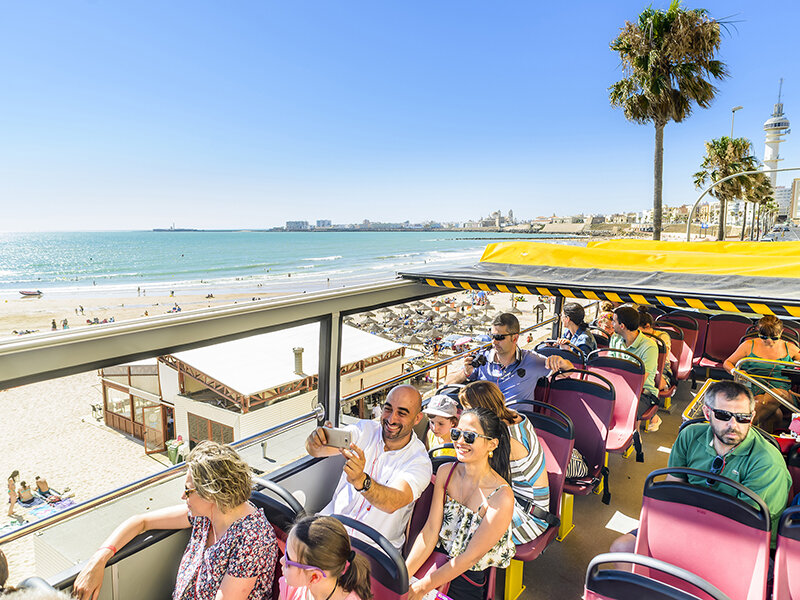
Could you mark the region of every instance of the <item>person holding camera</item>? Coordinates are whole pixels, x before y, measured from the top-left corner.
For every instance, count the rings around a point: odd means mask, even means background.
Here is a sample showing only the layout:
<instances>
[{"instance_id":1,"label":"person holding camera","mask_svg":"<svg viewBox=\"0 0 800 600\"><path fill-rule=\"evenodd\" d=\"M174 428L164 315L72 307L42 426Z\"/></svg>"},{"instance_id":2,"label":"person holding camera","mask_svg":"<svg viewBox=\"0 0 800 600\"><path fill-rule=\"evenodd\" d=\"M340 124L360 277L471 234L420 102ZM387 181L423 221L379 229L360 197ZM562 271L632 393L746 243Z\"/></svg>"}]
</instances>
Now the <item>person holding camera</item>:
<instances>
[{"instance_id":1,"label":"person holding camera","mask_svg":"<svg viewBox=\"0 0 800 600\"><path fill-rule=\"evenodd\" d=\"M384 402L380 420L360 420L341 429L331 429L329 424L316 428L306 440L306 450L312 457L325 457L340 454L347 460L332 499L320 514L343 514L368 525L382 534L397 548L401 548L404 542L406 526L415 502L430 483L432 468L425 446L412 430L421 420L421 395L412 385L400 385L390 391ZM350 443L341 443L337 438L343 433L349 435Z\"/></svg>"},{"instance_id":2,"label":"person holding camera","mask_svg":"<svg viewBox=\"0 0 800 600\"><path fill-rule=\"evenodd\" d=\"M462 369L447 376L446 384L458 384L481 380L493 381L501 390L508 404L520 401L533 399L536 385L539 378L547 376L550 372L571 369L575 367L570 361L556 355L546 357L535 352L518 348L520 328L518 319L511 313L501 313L496 316L491 325L492 348L475 356L467 354L462 364Z\"/></svg>"}]
</instances>

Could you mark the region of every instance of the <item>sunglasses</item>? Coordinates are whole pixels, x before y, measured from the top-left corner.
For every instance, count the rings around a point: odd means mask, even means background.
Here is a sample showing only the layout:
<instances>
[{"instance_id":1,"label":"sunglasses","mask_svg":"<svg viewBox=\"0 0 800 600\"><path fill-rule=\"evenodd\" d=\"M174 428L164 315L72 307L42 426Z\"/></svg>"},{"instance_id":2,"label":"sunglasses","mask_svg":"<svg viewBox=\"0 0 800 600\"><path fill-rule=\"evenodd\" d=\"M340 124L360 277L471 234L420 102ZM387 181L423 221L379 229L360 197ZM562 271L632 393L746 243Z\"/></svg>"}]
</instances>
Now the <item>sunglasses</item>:
<instances>
[{"instance_id":1,"label":"sunglasses","mask_svg":"<svg viewBox=\"0 0 800 600\"><path fill-rule=\"evenodd\" d=\"M293 561L288 558L286 554L284 554L281 559L285 566L292 566L304 570L316 570L320 572L323 577L327 577L326 573L320 568L315 566L307 565Z\"/></svg>"},{"instance_id":2,"label":"sunglasses","mask_svg":"<svg viewBox=\"0 0 800 600\"><path fill-rule=\"evenodd\" d=\"M463 439L464 443L469 444L473 444L478 436L479 437L489 440L494 438L474 432L470 431L463 431L457 428L451 428L450 433L450 437L454 442L459 440L463 434Z\"/></svg>"},{"instance_id":3,"label":"sunglasses","mask_svg":"<svg viewBox=\"0 0 800 600\"><path fill-rule=\"evenodd\" d=\"M754 417L753 413L733 413L725 410L709 408L716 419L720 421L727 422L733 417L739 423L750 423Z\"/></svg>"},{"instance_id":4,"label":"sunglasses","mask_svg":"<svg viewBox=\"0 0 800 600\"><path fill-rule=\"evenodd\" d=\"M726 457L721 456L717 455L714 459L709 470L710 473L714 475L720 475L724 469L726 460ZM715 481L711 479L706 479L707 485L711 486Z\"/></svg>"},{"instance_id":5,"label":"sunglasses","mask_svg":"<svg viewBox=\"0 0 800 600\"><path fill-rule=\"evenodd\" d=\"M769 339L775 341L781 340L781 336L770 336L763 334L759 334L758 337L763 340L765 340Z\"/></svg>"},{"instance_id":6,"label":"sunglasses","mask_svg":"<svg viewBox=\"0 0 800 600\"><path fill-rule=\"evenodd\" d=\"M505 338L510 336L517 335L516 333L499 334L489 333L489 335L493 340L500 341L504 340Z\"/></svg>"}]
</instances>

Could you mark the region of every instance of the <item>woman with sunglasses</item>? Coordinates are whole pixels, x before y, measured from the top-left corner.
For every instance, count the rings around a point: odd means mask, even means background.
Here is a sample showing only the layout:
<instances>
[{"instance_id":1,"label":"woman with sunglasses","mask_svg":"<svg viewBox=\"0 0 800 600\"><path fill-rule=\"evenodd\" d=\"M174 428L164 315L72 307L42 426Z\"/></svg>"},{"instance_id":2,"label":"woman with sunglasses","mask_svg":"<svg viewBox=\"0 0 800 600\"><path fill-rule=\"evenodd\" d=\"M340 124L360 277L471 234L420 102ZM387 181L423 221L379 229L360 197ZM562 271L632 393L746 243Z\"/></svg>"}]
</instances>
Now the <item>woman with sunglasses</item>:
<instances>
[{"instance_id":1,"label":"woman with sunglasses","mask_svg":"<svg viewBox=\"0 0 800 600\"><path fill-rule=\"evenodd\" d=\"M410 586L408 600L418 600L430 591L451 582L447 595L458 600L483 599L489 567L506 568L515 554L510 528L514 507L514 496L510 486L509 447L508 429L493 412L485 408L473 408L462 413L458 426L450 432L459 462L443 464L437 471L429 516L422 530L414 542L406 561L409 574L416 574L419 579ZM448 555L450 560L438 567L426 572L419 571L436 549Z\"/></svg>"},{"instance_id":2,"label":"woman with sunglasses","mask_svg":"<svg viewBox=\"0 0 800 600\"><path fill-rule=\"evenodd\" d=\"M738 361L748 358L759 359L788 363L800 360L800 348L792 342L781 339L783 328L782 321L773 315L766 315L759 320L757 327L758 337L743 341L734 353L724 361L723 367L730 374ZM753 361L747 364L746 370L748 374L758 379L780 396L797 405L795 395L791 392L789 380L782 377L782 367ZM771 433L782 424L784 415L780 402L759 388L753 388L756 400L754 424Z\"/></svg>"},{"instance_id":3,"label":"woman with sunglasses","mask_svg":"<svg viewBox=\"0 0 800 600\"><path fill-rule=\"evenodd\" d=\"M507 407L502 392L494 383L486 381L477 381L469 384L460 390L459 399L464 408L482 407L491 410L508 428L510 439L510 462L511 482L516 501L512 525L512 536L514 543L520 545L530 542L543 533L549 527L545 521L532 515L537 512L540 516L545 516L544 512L536 511L537 506L542 511L550 511L549 483L545 460L545 455L532 424L526 417Z\"/></svg>"},{"instance_id":4,"label":"woman with sunglasses","mask_svg":"<svg viewBox=\"0 0 800 600\"><path fill-rule=\"evenodd\" d=\"M370 565L366 558L357 554L351 549L350 538L341 522L331 516L308 516L295 523L287 538L286 550L281 560L283 575L280 580L280 600L368 600L372 599Z\"/></svg>"},{"instance_id":5,"label":"woman with sunglasses","mask_svg":"<svg viewBox=\"0 0 800 600\"><path fill-rule=\"evenodd\" d=\"M259 600L271 593L278 549L275 535L263 512L249 502L252 485L250 468L231 447L211 441L203 441L192 450L187 459L187 475L184 483L183 504L131 517L120 525L94 554L76 579L72 594L81 600L94 600L99 593L106 564L117 552L138 535L150 530L192 528L191 535L179 567L173 600Z\"/></svg>"}]
</instances>

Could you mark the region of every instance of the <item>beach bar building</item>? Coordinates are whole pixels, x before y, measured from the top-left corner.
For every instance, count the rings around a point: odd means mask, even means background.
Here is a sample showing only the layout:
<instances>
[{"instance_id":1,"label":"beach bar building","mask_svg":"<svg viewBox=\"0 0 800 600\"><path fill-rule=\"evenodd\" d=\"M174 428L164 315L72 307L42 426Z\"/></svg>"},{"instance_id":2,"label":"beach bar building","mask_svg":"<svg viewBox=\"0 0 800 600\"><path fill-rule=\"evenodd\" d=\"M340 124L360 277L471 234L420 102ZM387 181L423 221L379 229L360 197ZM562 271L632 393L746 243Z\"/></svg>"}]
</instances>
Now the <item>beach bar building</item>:
<instances>
[{"instance_id":1,"label":"beach bar building","mask_svg":"<svg viewBox=\"0 0 800 600\"><path fill-rule=\"evenodd\" d=\"M180 436L192 446L206 438L229 444L312 411L317 399L318 375L318 324L311 324L163 356L155 360L143 361L101 369L103 412L106 425L142 440L148 453L164 451L167 440ZM411 354L418 354L402 345L343 324L340 381L340 393L343 397L402 374ZM347 407L355 415L367 415L368 408L363 398Z\"/></svg>"}]
</instances>

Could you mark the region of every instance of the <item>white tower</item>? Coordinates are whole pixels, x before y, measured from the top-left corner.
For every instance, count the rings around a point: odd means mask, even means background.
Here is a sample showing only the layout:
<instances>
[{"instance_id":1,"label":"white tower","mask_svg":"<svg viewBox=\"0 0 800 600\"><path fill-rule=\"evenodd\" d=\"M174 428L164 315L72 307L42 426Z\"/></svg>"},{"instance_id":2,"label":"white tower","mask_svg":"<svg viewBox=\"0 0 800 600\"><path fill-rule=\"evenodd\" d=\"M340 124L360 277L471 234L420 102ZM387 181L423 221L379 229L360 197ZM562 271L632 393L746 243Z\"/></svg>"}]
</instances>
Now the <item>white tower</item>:
<instances>
[{"instance_id":1,"label":"white tower","mask_svg":"<svg viewBox=\"0 0 800 600\"><path fill-rule=\"evenodd\" d=\"M765 146L764 165L765 169L778 169L778 161L782 160L779 156L779 145L783 141L783 136L789 132L790 122L783 114L783 105L781 101L782 84L783 78L780 82L778 102L774 106L774 110L771 118L764 123L765 139ZM777 173L773 173L768 174L774 189L776 185Z\"/></svg>"}]
</instances>

